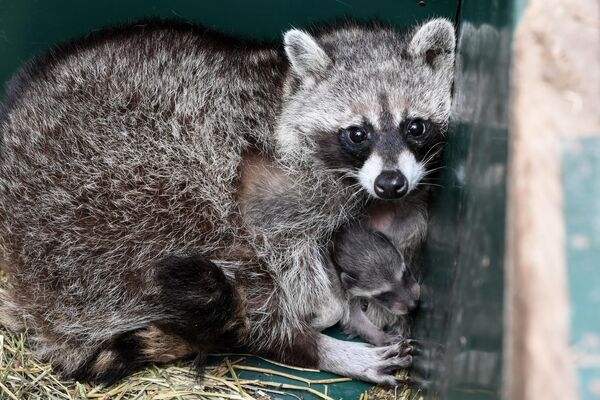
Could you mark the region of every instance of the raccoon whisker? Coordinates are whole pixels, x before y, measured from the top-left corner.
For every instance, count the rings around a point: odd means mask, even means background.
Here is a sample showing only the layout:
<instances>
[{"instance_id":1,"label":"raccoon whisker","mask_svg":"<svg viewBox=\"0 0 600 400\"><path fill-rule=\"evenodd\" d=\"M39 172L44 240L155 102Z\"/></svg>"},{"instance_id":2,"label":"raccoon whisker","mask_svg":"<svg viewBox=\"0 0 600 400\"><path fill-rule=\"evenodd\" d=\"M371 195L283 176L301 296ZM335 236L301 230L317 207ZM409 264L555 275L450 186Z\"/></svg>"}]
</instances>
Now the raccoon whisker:
<instances>
[{"instance_id":1,"label":"raccoon whisker","mask_svg":"<svg viewBox=\"0 0 600 400\"><path fill-rule=\"evenodd\" d=\"M427 152L424 157L425 161L421 163L424 165L428 163L436 156L440 153L446 143L446 141L440 141L432 146ZM430 154L434 149L436 151L431 154L431 156L429 156Z\"/></svg>"},{"instance_id":2,"label":"raccoon whisker","mask_svg":"<svg viewBox=\"0 0 600 400\"><path fill-rule=\"evenodd\" d=\"M358 179L358 175L354 174L344 174L346 175L342 175L341 178L349 178Z\"/></svg>"},{"instance_id":3,"label":"raccoon whisker","mask_svg":"<svg viewBox=\"0 0 600 400\"><path fill-rule=\"evenodd\" d=\"M347 204L351 202L361 191L361 188L357 188L356 190L352 192L352 193L349 197Z\"/></svg>"},{"instance_id":4,"label":"raccoon whisker","mask_svg":"<svg viewBox=\"0 0 600 400\"><path fill-rule=\"evenodd\" d=\"M427 171L425 172L432 171L436 171L438 170L447 168L448 167L444 165L440 165L434 168L427 169Z\"/></svg>"},{"instance_id":5,"label":"raccoon whisker","mask_svg":"<svg viewBox=\"0 0 600 400\"><path fill-rule=\"evenodd\" d=\"M440 147L428 156L422 163L424 165L426 165L434 159L440 154L443 149L443 147ZM429 155L429 152L428 153Z\"/></svg>"},{"instance_id":6,"label":"raccoon whisker","mask_svg":"<svg viewBox=\"0 0 600 400\"><path fill-rule=\"evenodd\" d=\"M437 155L437 153L432 155L429 158L419 164L425 169L425 173L427 173L430 171L437 171L439 167L431 168L427 168L429 164ZM433 165L436 165L434 162Z\"/></svg>"},{"instance_id":7,"label":"raccoon whisker","mask_svg":"<svg viewBox=\"0 0 600 400\"><path fill-rule=\"evenodd\" d=\"M349 177L358 179L358 171L353 171L345 169L327 169L327 172L337 173L341 173L343 175L340 177L344 178Z\"/></svg>"},{"instance_id":8,"label":"raccoon whisker","mask_svg":"<svg viewBox=\"0 0 600 400\"><path fill-rule=\"evenodd\" d=\"M425 182L421 182L416 185L418 186L431 186L443 188L444 186L440 184L429 183Z\"/></svg>"},{"instance_id":9,"label":"raccoon whisker","mask_svg":"<svg viewBox=\"0 0 600 400\"><path fill-rule=\"evenodd\" d=\"M358 181L355 182L345 186L345 190L351 190L357 187L362 187L362 184Z\"/></svg>"},{"instance_id":10,"label":"raccoon whisker","mask_svg":"<svg viewBox=\"0 0 600 400\"><path fill-rule=\"evenodd\" d=\"M429 164L437 155L437 153L435 153L428 158L421 162L420 161L420 165L424 168L426 168Z\"/></svg>"},{"instance_id":11,"label":"raccoon whisker","mask_svg":"<svg viewBox=\"0 0 600 400\"><path fill-rule=\"evenodd\" d=\"M345 172L352 171L347 168L324 168L325 171L332 172Z\"/></svg>"},{"instance_id":12,"label":"raccoon whisker","mask_svg":"<svg viewBox=\"0 0 600 400\"><path fill-rule=\"evenodd\" d=\"M425 177L439 170L444 169L447 167L445 166L442 166L438 167L431 169L425 171L422 176Z\"/></svg>"},{"instance_id":13,"label":"raccoon whisker","mask_svg":"<svg viewBox=\"0 0 600 400\"><path fill-rule=\"evenodd\" d=\"M344 173L351 172L355 172L346 168L327 168L326 171L331 172L340 172Z\"/></svg>"},{"instance_id":14,"label":"raccoon whisker","mask_svg":"<svg viewBox=\"0 0 600 400\"><path fill-rule=\"evenodd\" d=\"M446 141L440 141L436 143L428 150L428 151L425 156L427 156L428 153L435 149L439 146L443 146L442 147L448 142Z\"/></svg>"},{"instance_id":15,"label":"raccoon whisker","mask_svg":"<svg viewBox=\"0 0 600 400\"><path fill-rule=\"evenodd\" d=\"M363 189L362 190L362 185L358 184L359 185L352 185L354 186L358 186L360 187L351 194L346 202L346 204L350 204L355 197L361 193Z\"/></svg>"},{"instance_id":16,"label":"raccoon whisker","mask_svg":"<svg viewBox=\"0 0 600 400\"><path fill-rule=\"evenodd\" d=\"M359 182L357 182L352 184L346 187L349 189L353 189L358 187L362 187L362 184Z\"/></svg>"},{"instance_id":17,"label":"raccoon whisker","mask_svg":"<svg viewBox=\"0 0 600 400\"><path fill-rule=\"evenodd\" d=\"M353 188L353 191L351 192L349 197L347 201L346 200L346 204L348 204L361 192L362 188L356 187L358 188Z\"/></svg>"},{"instance_id":18,"label":"raccoon whisker","mask_svg":"<svg viewBox=\"0 0 600 400\"><path fill-rule=\"evenodd\" d=\"M426 160L426 163L428 163L432 161L434 159L442 152L443 148L444 147L440 147L433 152L432 153Z\"/></svg>"}]
</instances>

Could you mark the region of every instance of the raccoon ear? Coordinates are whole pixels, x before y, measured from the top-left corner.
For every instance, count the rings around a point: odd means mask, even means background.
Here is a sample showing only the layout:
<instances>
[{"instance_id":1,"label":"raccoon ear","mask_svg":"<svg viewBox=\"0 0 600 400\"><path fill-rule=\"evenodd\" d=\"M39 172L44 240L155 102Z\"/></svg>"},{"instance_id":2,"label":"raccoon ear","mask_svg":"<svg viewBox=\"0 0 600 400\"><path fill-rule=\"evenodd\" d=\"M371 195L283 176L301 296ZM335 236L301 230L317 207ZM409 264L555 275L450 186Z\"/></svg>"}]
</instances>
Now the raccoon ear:
<instances>
[{"instance_id":1,"label":"raccoon ear","mask_svg":"<svg viewBox=\"0 0 600 400\"><path fill-rule=\"evenodd\" d=\"M284 41L285 51L289 60L293 70L301 80L310 85L324 78L327 72L332 65L332 61L325 52L311 35L301 30L293 29L288 31L284 35Z\"/></svg>"},{"instance_id":2,"label":"raccoon ear","mask_svg":"<svg viewBox=\"0 0 600 400\"><path fill-rule=\"evenodd\" d=\"M415 57L421 59L435 70L442 69L450 71L454 63L455 39L454 27L450 21L446 19L441 18L434 19L424 24L416 30L410 42L409 49L410 53Z\"/></svg>"}]
</instances>

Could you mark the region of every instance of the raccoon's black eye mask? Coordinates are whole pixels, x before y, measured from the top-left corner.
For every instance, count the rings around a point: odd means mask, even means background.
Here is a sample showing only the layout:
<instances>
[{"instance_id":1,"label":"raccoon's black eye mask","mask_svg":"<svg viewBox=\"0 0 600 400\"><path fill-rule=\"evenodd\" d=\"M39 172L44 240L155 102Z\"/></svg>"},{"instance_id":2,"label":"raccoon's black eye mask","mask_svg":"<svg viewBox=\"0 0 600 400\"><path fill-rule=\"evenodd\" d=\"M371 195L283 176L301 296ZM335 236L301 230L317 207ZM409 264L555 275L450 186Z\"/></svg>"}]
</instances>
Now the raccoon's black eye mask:
<instances>
[{"instance_id":1,"label":"raccoon's black eye mask","mask_svg":"<svg viewBox=\"0 0 600 400\"><path fill-rule=\"evenodd\" d=\"M370 153L374 137L373 131L367 127L354 126L353 126L339 130L338 139L342 149L345 153L358 163L360 163L366 159Z\"/></svg>"},{"instance_id":2,"label":"raccoon's black eye mask","mask_svg":"<svg viewBox=\"0 0 600 400\"><path fill-rule=\"evenodd\" d=\"M361 124L342 128L336 131L326 131L320 132L317 136L317 143L319 147L318 156L325 164L327 167L335 169L353 169L360 168L371 152L376 140L375 133L373 129L367 125Z\"/></svg>"},{"instance_id":3,"label":"raccoon's black eye mask","mask_svg":"<svg viewBox=\"0 0 600 400\"><path fill-rule=\"evenodd\" d=\"M419 161L426 155L430 148L442 139L441 131L441 127L431 121L417 118L404 121L401 125L400 128L405 141L408 146L415 155Z\"/></svg>"}]
</instances>

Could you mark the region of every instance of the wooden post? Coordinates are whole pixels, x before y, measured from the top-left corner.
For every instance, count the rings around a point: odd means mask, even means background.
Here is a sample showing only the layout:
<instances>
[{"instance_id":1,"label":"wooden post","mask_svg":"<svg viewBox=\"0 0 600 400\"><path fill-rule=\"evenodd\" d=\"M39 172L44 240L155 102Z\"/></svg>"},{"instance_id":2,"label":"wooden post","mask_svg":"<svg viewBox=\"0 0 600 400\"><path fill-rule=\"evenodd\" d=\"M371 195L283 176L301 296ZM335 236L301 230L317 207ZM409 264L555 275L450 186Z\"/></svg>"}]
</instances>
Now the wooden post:
<instances>
[{"instance_id":1,"label":"wooden post","mask_svg":"<svg viewBox=\"0 0 600 400\"><path fill-rule=\"evenodd\" d=\"M504 398L508 400L573 400L579 398L574 358L569 345L569 307L561 167L561 140L576 135L587 135L600 132L600 34L599 5L597 0L531 0L515 33L512 84L512 101L507 239L506 352L505 389Z\"/></svg>"}]
</instances>

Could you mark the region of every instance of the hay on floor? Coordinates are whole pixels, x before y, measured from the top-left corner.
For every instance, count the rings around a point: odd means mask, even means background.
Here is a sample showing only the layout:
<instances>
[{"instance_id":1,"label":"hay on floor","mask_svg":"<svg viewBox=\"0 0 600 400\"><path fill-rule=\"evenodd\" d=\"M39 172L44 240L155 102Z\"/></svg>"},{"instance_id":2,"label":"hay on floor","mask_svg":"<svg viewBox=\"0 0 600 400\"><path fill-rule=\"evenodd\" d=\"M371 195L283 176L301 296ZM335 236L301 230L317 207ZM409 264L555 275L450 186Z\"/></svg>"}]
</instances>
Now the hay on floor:
<instances>
[{"instance_id":1,"label":"hay on floor","mask_svg":"<svg viewBox=\"0 0 600 400\"><path fill-rule=\"evenodd\" d=\"M10 332L0 325L0 399L5 400L53 399L76 400L88 399L111 400L150 399L154 400L169 399L238 399L242 400L253 399L259 400L272 399L314 399L333 400L327 393L328 386L341 382L348 382L349 378L317 379L310 379L300 373L307 371L300 368L289 367L285 372L269 368L262 368L245 363L247 355L226 354L219 365L207 367L203 381L199 380L196 372L191 362L179 362L161 366L151 366L127 377L111 387L96 386L71 380L65 380L55 373L50 365L39 361L28 348L25 334ZM419 397L412 396L407 389L385 390L378 387L360 395L359 400L419 400ZM241 371L260 373L260 379L241 379L237 374ZM297 383L282 383L275 380L278 376ZM6 282L0 271L0 286ZM266 360L276 366L283 365ZM316 385L325 390L316 390Z\"/></svg>"}]
</instances>

